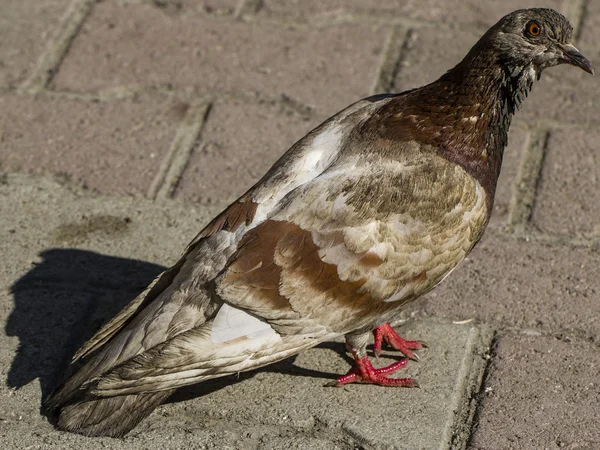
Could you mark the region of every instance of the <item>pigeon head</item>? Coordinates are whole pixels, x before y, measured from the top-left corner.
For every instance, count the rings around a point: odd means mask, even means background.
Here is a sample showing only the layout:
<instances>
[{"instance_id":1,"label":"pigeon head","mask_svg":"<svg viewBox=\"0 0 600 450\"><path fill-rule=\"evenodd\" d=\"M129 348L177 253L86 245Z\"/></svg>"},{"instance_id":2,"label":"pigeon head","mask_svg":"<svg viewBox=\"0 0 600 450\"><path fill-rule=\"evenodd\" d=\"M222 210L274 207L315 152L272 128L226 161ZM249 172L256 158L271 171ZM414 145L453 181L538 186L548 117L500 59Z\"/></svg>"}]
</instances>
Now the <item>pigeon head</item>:
<instances>
[{"instance_id":1,"label":"pigeon head","mask_svg":"<svg viewBox=\"0 0 600 450\"><path fill-rule=\"evenodd\" d=\"M580 53L571 43L573 27L565 17L552 9L535 8L519 10L505 16L483 36L480 42L495 51L500 62L513 73L517 73L525 69L530 73L526 74L538 79L544 69L553 66L566 63L576 66L589 73L594 74L591 62Z\"/></svg>"},{"instance_id":2,"label":"pigeon head","mask_svg":"<svg viewBox=\"0 0 600 450\"><path fill-rule=\"evenodd\" d=\"M503 152L508 142L508 132L512 118L545 68L567 63L578 67L593 75L592 64L571 43L573 27L565 17L552 9L535 8L518 10L506 15L490 28L459 63L443 75L437 81L408 93L404 107L405 123L396 122L398 133L408 134L416 140L435 146L448 159L460 165L480 181L492 198L500 171Z\"/></svg>"},{"instance_id":3,"label":"pigeon head","mask_svg":"<svg viewBox=\"0 0 600 450\"><path fill-rule=\"evenodd\" d=\"M478 98L476 91L483 95L488 92L489 86L498 86L497 97L487 95L489 101L486 106L493 109L502 106L506 113L513 114L531 89L534 82L539 79L543 70L549 67L567 63L576 66L589 73L594 74L591 62L581 54L571 42L573 28L567 19L555 10L542 8L516 10L501 19L485 33L459 64L444 75L437 81L457 86L451 89L457 96L467 98L477 98L476 102L483 104Z\"/></svg>"}]
</instances>

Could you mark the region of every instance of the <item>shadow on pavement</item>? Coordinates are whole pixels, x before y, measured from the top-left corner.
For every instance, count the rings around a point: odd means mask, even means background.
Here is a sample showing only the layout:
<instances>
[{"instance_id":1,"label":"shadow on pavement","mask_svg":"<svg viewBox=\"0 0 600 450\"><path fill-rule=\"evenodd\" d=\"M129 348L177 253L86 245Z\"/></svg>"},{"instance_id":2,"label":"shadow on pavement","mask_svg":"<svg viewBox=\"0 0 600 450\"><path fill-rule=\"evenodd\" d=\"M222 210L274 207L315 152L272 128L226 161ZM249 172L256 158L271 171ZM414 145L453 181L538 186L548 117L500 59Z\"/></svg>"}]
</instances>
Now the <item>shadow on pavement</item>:
<instances>
[{"instance_id":1,"label":"shadow on pavement","mask_svg":"<svg viewBox=\"0 0 600 450\"><path fill-rule=\"evenodd\" d=\"M51 249L41 253L42 262L35 265L12 286L14 309L7 321L6 335L19 337L19 348L8 373L7 382L9 387L19 388L39 378L43 399L47 396L62 379L62 375L76 350L106 322L139 294L164 268L158 265L142 261L103 255L94 252L74 249Z\"/></svg>"},{"instance_id":2,"label":"shadow on pavement","mask_svg":"<svg viewBox=\"0 0 600 450\"><path fill-rule=\"evenodd\" d=\"M115 257L77 249L51 249L41 253L42 262L37 264L12 286L15 307L6 324L6 335L19 337L19 348L7 375L7 385L17 389L39 378L43 400L63 378L72 356L82 344L141 292L165 267L138 260ZM180 389L170 400L177 402L201 396L252 376L258 371L251 371L238 377L232 376ZM294 366L295 356L258 370L279 372L297 376L307 376L322 379L325 384L342 374L331 374ZM347 358L344 344L326 342L318 347L332 349Z\"/></svg>"}]
</instances>

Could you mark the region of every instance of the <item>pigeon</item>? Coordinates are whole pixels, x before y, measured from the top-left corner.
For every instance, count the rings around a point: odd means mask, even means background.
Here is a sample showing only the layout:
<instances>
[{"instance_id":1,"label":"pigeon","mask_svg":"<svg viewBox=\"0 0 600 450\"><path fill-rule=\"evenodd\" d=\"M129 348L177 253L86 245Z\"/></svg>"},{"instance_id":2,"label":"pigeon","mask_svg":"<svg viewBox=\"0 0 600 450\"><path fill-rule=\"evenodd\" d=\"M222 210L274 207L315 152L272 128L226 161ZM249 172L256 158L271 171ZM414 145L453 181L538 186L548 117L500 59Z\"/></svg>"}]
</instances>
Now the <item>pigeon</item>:
<instances>
[{"instance_id":1,"label":"pigeon","mask_svg":"<svg viewBox=\"0 0 600 450\"><path fill-rule=\"evenodd\" d=\"M358 101L325 121L292 146L255 185L211 221L189 244L180 260L156 279L76 353L73 359L86 361L46 399L45 406L58 414L57 426L61 429L90 436L124 436L180 387L262 367L343 335L356 365L333 384L366 383L384 386L415 387L415 380L391 376L415 358L423 343L402 339L390 325L406 305L434 288L457 267L482 237L490 217L511 119L544 69L567 62L593 75L592 64L571 43L572 27L566 18L552 9L521 9L505 16L485 33L461 62L431 84L405 92L375 95ZM375 368L366 351L372 337L376 356L385 343L404 356L388 367Z\"/></svg>"}]
</instances>

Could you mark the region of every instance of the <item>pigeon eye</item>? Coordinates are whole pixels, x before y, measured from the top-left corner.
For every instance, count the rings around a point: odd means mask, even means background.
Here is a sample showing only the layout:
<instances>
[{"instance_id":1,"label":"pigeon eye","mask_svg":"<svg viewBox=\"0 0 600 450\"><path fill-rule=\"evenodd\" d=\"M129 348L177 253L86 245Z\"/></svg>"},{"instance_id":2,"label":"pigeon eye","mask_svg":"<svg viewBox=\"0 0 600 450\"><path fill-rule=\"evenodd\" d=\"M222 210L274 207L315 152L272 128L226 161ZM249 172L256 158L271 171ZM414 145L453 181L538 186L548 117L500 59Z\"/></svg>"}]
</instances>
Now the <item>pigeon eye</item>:
<instances>
[{"instance_id":1,"label":"pigeon eye","mask_svg":"<svg viewBox=\"0 0 600 450\"><path fill-rule=\"evenodd\" d=\"M531 36L536 37L540 35L541 33L541 27L538 22L532 21L527 24L526 29L527 33Z\"/></svg>"}]
</instances>

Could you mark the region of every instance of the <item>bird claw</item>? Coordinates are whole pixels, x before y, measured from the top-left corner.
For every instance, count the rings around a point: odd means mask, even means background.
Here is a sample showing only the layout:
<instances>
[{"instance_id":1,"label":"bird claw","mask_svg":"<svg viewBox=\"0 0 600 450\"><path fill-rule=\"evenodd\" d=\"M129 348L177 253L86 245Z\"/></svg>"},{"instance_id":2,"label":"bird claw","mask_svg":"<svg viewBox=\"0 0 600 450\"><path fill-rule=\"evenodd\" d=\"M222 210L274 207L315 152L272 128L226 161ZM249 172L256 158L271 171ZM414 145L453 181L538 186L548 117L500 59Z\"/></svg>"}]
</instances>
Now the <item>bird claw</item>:
<instances>
[{"instance_id":1,"label":"bird claw","mask_svg":"<svg viewBox=\"0 0 600 450\"><path fill-rule=\"evenodd\" d=\"M373 330L374 340L374 354L378 359L381 354L381 349L384 341L390 346L403 353L406 357L388 366L378 369L373 368L371 362L367 356L360 357L347 339L346 342L348 350L352 352L357 366L352 369L345 375L340 377L335 381L330 382L325 386L342 386L353 383L372 384L384 386L412 387L420 388L419 384L411 378L388 378L389 375L401 369L407 365L409 360L419 361L420 357L412 351L424 348L428 345L418 341L409 341L405 340L398 335L388 323L385 323Z\"/></svg>"},{"instance_id":2,"label":"bird claw","mask_svg":"<svg viewBox=\"0 0 600 450\"><path fill-rule=\"evenodd\" d=\"M385 323L373 330L374 340L374 352L377 357L380 356L382 347L384 340L388 345L404 354L409 359L416 361L420 361L420 357L412 351L424 348L429 348L426 344L419 341L408 341L399 336L395 330L387 323Z\"/></svg>"},{"instance_id":3,"label":"bird claw","mask_svg":"<svg viewBox=\"0 0 600 450\"><path fill-rule=\"evenodd\" d=\"M417 382L410 378L389 378L387 375L391 374L403 368L408 363L408 359L405 358L390 365L379 369L374 369L368 357L356 358L357 366L351 370L345 375L332 382L327 384L327 386L342 386L353 383L372 384L383 386L398 387L420 387Z\"/></svg>"}]
</instances>

